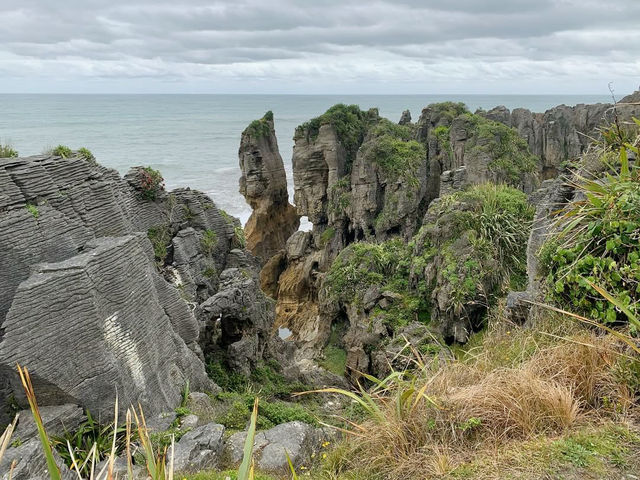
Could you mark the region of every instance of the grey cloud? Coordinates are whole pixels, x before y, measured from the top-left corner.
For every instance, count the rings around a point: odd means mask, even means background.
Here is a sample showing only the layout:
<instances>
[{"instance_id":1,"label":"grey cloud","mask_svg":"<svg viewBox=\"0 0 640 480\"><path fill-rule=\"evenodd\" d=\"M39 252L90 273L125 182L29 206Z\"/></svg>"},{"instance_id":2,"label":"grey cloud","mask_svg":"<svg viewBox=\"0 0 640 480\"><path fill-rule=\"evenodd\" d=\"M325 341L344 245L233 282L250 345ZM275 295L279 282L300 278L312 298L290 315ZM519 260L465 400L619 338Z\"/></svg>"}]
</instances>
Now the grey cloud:
<instances>
[{"instance_id":1,"label":"grey cloud","mask_svg":"<svg viewBox=\"0 0 640 480\"><path fill-rule=\"evenodd\" d=\"M63 64L71 75L110 77L153 76L171 78L231 76L235 79L242 78L242 70L236 65L244 65L246 78L282 78L287 73L311 72L340 79L375 74L381 79L398 77L399 66L405 61L408 71L427 71L436 63L452 75L493 76L515 71L553 75L566 70L578 58L600 65L615 60L622 75L640 76L636 61L623 68L625 55L633 60L638 43L637 20L640 16L640 2L636 0L601 1L587 0L392 0L362 1L316 0L226 1L194 0L179 2L164 0L68 0L57 2L46 0L2 0L0 14L4 21L0 36L0 59L6 58L0 70L14 77L63 71ZM556 69L547 72L546 61L559 62Z\"/></svg>"}]
</instances>

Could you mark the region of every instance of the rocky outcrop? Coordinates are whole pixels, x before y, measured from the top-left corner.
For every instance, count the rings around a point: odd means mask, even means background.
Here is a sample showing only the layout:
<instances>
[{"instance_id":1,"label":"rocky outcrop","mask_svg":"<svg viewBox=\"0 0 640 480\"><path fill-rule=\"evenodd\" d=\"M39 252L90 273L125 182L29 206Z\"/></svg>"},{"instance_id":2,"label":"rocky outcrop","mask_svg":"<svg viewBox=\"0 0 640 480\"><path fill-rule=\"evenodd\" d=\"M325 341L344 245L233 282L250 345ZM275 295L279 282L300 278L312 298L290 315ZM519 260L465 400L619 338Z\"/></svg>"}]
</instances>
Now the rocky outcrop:
<instances>
[{"instance_id":1,"label":"rocky outcrop","mask_svg":"<svg viewBox=\"0 0 640 480\"><path fill-rule=\"evenodd\" d=\"M165 192L158 172L137 166L124 177L76 154L70 157L40 156L0 160L0 333L0 396L26 406L15 370L16 362L29 367L41 407L74 403L105 419L112 415L116 393L121 408L141 402L149 419L160 413L173 410L186 383L200 391L216 391L217 387L205 374L201 341L207 315L201 304L229 286L227 271L242 265L256 277L258 265L245 250L234 250L242 244L237 234L240 223L217 208L206 195L187 189ZM243 318L254 326L250 335L267 334L263 313L254 311L257 319ZM257 292L250 298L235 300L239 310L255 305Z\"/></svg>"},{"instance_id":2,"label":"rocky outcrop","mask_svg":"<svg viewBox=\"0 0 640 480\"><path fill-rule=\"evenodd\" d=\"M206 470L210 470L217 467L222 453L223 445L223 438L225 430L223 425L211 423L194 428L183 435L175 445L174 456L174 470L178 473L195 473Z\"/></svg>"},{"instance_id":3,"label":"rocky outcrop","mask_svg":"<svg viewBox=\"0 0 640 480\"><path fill-rule=\"evenodd\" d=\"M290 472L287 454L293 464L296 468L303 466L307 468L313 463L313 459L321 449L323 441L327 440L327 435L323 430L315 428L305 423L298 421L294 421L279 425L271 429L256 434L253 449L253 453L257 469L265 472L286 473ZM243 451L247 432L238 432L230 437L225 446L223 455L227 464L231 466L237 466L243 458Z\"/></svg>"},{"instance_id":4,"label":"rocky outcrop","mask_svg":"<svg viewBox=\"0 0 640 480\"><path fill-rule=\"evenodd\" d=\"M289 327L298 347L297 360L316 356L331 334L331 325L346 319L349 323L338 346L346 351L348 369L367 368L374 358L364 352L371 349L360 340L368 338L375 321L367 309L341 309L323 295L326 274L337 255L350 244L361 241L378 243L399 236L409 241L423 223L425 212L434 199L486 182L508 184L534 197L541 180L557 174L567 161L581 154L590 142L589 135L607 118L611 118L611 105L559 106L543 114L535 114L522 109L510 111L504 107L471 114L463 104L447 102L425 107L416 125L411 123L409 113L405 112L397 126L379 117L376 110L363 111L354 106L338 105L296 129L293 163L295 202L298 214L307 216L314 227L310 232L297 232L288 239L285 249L270 258L261 273L261 285L276 301L276 325ZM445 337L463 342L486 308L472 299L461 307L465 314L461 316L450 308L446 280L436 278L444 268L432 268L428 281L442 284L432 300L437 307L435 315ZM618 105L619 117L628 119L634 109ZM472 238L454 247L461 252L471 251ZM384 342L388 332L381 328L372 343ZM488 283L478 287L493 291L494 281L487 278ZM368 330L359 329L358 324L368 325Z\"/></svg>"},{"instance_id":5,"label":"rocky outcrop","mask_svg":"<svg viewBox=\"0 0 640 480\"><path fill-rule=\"evenodd\" d=\"M543 113L534 113L524 108L517 108L510 112L506 107L502 106L481 114L486 117L516 129L521 137L526 140L532 153L539 158L538 166L541 180L555 178L566 163L576 159L587 149L597 135L596 130L601 126L611 124L617 116L622 123L628 123L632 116L638 116L640 112L636 93L622 99L615 107L611 104L579 104L572 107L561 105L550 109Z\"/></svg>"},{"instance_id":6,"label":"rocky outcrop","mask_svg":"<svg viewBox=\"0 0 640 480\"><path fill-rule=\"evenodd\" d=\"M252 213L245 226L245 233L248 249L255 255L265 261L283 248L287 239L298 229L299 220L294 207L289 204L286 177L283 162L279 152L274 128L272 112L267 112L264 117L251 123L243 132L239 150L239 158L242 175L240 179L240 192L252 208Z\"/></svg>"}]
</instances>

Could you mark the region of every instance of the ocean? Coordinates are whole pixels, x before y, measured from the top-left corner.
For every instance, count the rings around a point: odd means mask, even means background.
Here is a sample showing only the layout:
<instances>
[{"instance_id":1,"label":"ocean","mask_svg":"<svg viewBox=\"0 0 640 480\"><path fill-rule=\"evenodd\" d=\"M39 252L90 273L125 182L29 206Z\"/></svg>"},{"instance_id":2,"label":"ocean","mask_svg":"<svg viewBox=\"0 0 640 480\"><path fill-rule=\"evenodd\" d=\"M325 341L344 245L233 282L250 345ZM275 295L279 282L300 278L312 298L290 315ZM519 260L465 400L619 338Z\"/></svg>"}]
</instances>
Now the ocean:
<instances>
[{"instance_id":1,"label":"ocean","mask_svg":"<svg viewBox=\"0 0 640 480\"><path fill-rule=\"evenodd\" d=\"M99 162L124 174L133 165L149 165L161 171L168 189L187 186L207 193L218 206L245 222L251 211L238 191L239 170L237 153L242 130L254 119L261 118L267 110L273 111L280 152L283 158L289 181L289 194L293 195L291 164L294 131L297 126L320 114L336 103L357 104L364 109L377 106L382 116L397 122L404 110L409 109L415 122L424 107L431 103L451 100L464 102L471 111L480 108L489 109L501 104L509 108L523 107L540 113L559 104L574 105L580 103L610 102L610 97L603 95L297 95L116 95L0 94L0 143L9 143L23 156L38 154L61 143L74 149L86 146L93 152Z\"/></svg>"}]
</instances>

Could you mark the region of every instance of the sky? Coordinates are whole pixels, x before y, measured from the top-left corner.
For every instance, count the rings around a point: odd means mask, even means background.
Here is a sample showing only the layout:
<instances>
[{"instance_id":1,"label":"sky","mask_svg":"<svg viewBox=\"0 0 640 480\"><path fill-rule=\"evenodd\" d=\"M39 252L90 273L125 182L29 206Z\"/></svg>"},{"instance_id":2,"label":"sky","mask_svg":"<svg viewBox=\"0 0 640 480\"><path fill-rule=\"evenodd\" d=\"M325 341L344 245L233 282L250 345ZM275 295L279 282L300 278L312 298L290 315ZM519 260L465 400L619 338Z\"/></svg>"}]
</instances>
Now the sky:
<instances>
[{"instance_id":1,"label":"sky","mask_svg":"<svg viewBox=\"0 0 640 480\"><path fill-rule=\"evenodd\" d=\"M0 5L0 93L137 93L414 94L463 93L496 94L607 93L610 82L618 94L630 93L640 86L640 0L312 0L1 0Z\"/></svg>"}]
</instances>

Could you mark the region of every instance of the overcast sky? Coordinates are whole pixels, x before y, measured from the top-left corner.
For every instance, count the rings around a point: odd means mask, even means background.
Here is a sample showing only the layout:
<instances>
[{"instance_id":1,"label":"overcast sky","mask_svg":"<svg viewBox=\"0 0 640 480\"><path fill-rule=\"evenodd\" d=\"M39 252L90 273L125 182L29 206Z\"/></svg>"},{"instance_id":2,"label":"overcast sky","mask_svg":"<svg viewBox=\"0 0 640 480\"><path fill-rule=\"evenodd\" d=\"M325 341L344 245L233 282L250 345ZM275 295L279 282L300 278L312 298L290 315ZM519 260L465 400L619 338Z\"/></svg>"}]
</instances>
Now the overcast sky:
<instances>
[{"instance_id":1,"label":"overcast sky","mask_svg":"<svg viewBox=\"0 0 640 480\"><path fill-rule=\"evenodd\" d=\"M0 92L299 93L607 93L607 84L613 81L616 93L629 93L640 86L640 0L383 0L379 1L319 0L306 1L282 0L0 0Z\"/></svg>"}]
</instances>

